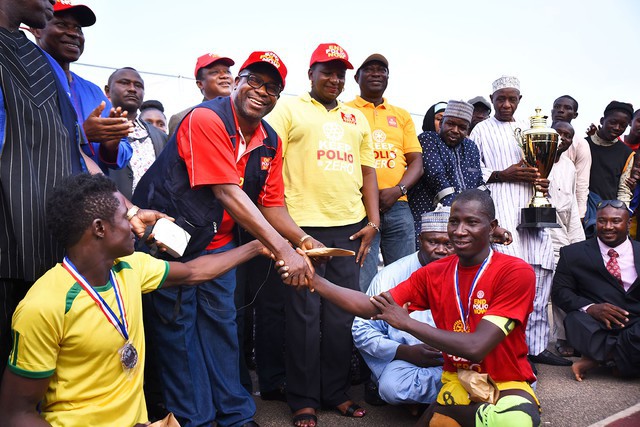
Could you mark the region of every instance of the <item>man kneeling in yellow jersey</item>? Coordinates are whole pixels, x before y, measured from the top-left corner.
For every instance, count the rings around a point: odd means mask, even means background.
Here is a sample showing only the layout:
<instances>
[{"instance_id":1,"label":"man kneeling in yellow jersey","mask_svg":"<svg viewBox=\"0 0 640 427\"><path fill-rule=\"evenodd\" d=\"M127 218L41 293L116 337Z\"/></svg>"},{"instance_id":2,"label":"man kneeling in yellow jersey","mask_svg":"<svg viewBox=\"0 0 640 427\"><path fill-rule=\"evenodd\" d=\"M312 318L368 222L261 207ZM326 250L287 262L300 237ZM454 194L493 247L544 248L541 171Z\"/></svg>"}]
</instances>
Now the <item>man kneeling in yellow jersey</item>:
<instances>
[{"instance_id":1,"label":"man kneeling in yellow jersey","mask_svg":"<svg viewBox=\"0 0 640 427\"><path fill-rule=\"evenodd\" d=\"M256 256L269 254L257 240L223 253L202 256L186 263L166 262L142 253L134 253L134 239L123 198L112 181L102 175L81 174L67 178L54 191L47 203L48 223L54 235L66 248L65 260L48 271L34 284L16 310L12 322L14 344L0 390L0 419L5 426L131 426L148 421L143 392L143 372L145 357L145 344L142 317L141 294L177 284L197 284L211 279Z\"/></svg>"}]
</instances>

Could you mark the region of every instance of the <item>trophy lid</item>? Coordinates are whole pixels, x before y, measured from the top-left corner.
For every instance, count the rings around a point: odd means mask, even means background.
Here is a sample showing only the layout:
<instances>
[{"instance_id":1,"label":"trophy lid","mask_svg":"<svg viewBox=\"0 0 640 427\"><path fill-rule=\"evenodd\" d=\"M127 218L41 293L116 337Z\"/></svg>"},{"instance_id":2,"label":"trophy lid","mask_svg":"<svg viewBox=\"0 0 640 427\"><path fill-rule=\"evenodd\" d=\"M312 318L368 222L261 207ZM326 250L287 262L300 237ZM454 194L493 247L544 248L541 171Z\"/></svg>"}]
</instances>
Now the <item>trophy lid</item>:
<instances>
[{"instance_id":1,"label":"trophy lid","mask_svg":"<svg viewBox=\"0 0 640 427\"><path fill-rule=\"evenodd\" d=\"M531 128L523 133L543 133L558 134L555 130L551 128L547 128L547 120L548 116L541 114L541 108L535 108L535 115L531 116L530 119Z\"/></svg>"}]
</instances>

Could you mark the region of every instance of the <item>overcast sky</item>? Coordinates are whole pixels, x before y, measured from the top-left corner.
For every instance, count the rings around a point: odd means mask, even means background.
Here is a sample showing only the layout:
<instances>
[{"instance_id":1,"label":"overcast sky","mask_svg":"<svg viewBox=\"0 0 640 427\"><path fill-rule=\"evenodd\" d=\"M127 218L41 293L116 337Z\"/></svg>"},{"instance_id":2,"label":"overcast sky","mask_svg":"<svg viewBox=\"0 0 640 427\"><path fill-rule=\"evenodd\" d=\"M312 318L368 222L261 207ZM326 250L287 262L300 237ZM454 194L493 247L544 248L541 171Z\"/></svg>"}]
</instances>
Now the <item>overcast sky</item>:
<instances>
[{"instance_id":1,"label":"overcast sky","mask_svg":"<svg viewBox=\"0 0 640 427\"><path fill-rule=\"evenodd\" d=\"M429 106L441 100L468 99L477 95L489 96L493 80L507 73L520 78L523 98L516 116L522 119L530 116L538 106L548 113L555 97L567 93L578 99L580 117L574 123L581 133L591 121L598 121L607 103L614 99L633 103L636 109L640 108L640 85L637 80L640 61L637 51L640 38L640 3L636 0L540 0L527 2L515 0L454 0L435 2L424 0L366 0L318 1L290 0L218 2L210 0L157 1L83 0L97 14L97 24L85 29L85 51L78 63L107 67L131 66L143 72L167 74L175 77L143 75L146 85L145 99L159 99L169 115L201 100L193 79L195 60L201 54L212 52L233 58L237 64L232 68L233 74L253 50L273 50L283 59L289 71L285 94L298 94L310 89L307 74L310 55L320 42L336 42L346 50L356 68L371 52L383 53L390 62L390 83L385 95L390 102L409 110L419 124ZM103 87L111 70L72 64L73 71ZM350 70L341 100L348 101L359 92Z\"/></svg>"}]
</instances>

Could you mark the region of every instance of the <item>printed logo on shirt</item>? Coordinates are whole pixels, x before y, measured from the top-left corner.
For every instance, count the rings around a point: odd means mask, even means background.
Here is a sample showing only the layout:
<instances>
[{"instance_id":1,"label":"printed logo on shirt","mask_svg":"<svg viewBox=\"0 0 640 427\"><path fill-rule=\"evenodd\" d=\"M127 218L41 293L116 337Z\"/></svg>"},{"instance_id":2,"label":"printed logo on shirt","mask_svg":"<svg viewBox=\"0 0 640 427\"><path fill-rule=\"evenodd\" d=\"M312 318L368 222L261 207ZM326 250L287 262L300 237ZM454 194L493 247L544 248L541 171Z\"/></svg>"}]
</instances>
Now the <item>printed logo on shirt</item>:
<instances>
[{"instance_id":1,"label":"printed logo on shirt","mask_svg":"<svg viewBox=\"0 0 640 427\"><path fill-rule=\"evenodd\" d=\"M378 143L382 143L386 141L386 134L383 130L379 129L375 129L372 133L372 137L373 141Z\"/></svg>"},{"instance_id":2,"label":"printed logo on shirt","mask_svg":"<svg viewBox=\"0 0 640 427\"><path fill-rule=\"evenodd\" d=\"M397 164L396 160L395 160L398 156L397 149L392 143L380 142L374 139L373 147L374 151L374 167L377 169L393 169ZM386 134L385 137L386 140Z\"/></svg>"},{"instance_id":3,"label":"printed logo on shirt","mask_svg":"<svg viewBox=\"0 0 640 427\"><path fill-rule=\"evenodd\" d=\"M341 125L335 122L328 122L323 125L323 130L325 137L318 142L318 147L316 157L318 167L325 171L345 172L351 175L354 173L354 152L350 144L343 142L344 130Z\"/></svg>"},{"instance_id":4,"label":"printed logo on shirt","mask_svg":"<svg viewBox=\"0 0 640 427\"><path fill-rule=\"evenodd\" d=\"M357 123L356 118L354 114L341 112L341 117L344 122L349 124L356 125Z\"/></svg>"},{"instance_id":5,"label":"printed logo on shirt","mask_svg":"<svg viewBox=\"0 0 640 427\"><path fill-rule=\"evenodd\" d=\"M388 125L391 127L398 127L397 122L397 120L395 116L388 116L387 119Z\"/></svg>"},{"instance_id":6,"label":"printed logo on shirt","mask_svg":"<svg viewBox=\"0 0 640 427\"><path fill-rule=\"evenodd\" d=\"M244 182L244 177L240 177L239 183L239 187L241 187L242 189Z\"/></svg>"},{"instance_id":7,"label":"printed logo on shirt","mask_svg":"<svg viewBox=\"0 0 640 427\"><path fill-rule=\"evenodd\" d=\"M344 133L344 129L338 123L332 122L328 122L322 125L322 129L323 127L323 132L326 138L331 141L339 141L343 139Z\"/></svg>"},{"instance_id":8,"label":"printed logo on shirt","mask_svg":"<svg viewBox=\"0 0 640 427\"><path fill-rule=\"evenodd\" d=\"M486 299L484 298L485 294L483 290L478 290L476 294L476 298L474 298L473 303L473 310L475 314L485 314L489 307Z\"/></svg>"},{"instance_id":9,"label":"printed logo on shirt","mask_svg":"<svg viewBox=\"0 0 640 427\"><path fill-rule=\"evenodd\" d=\"M480 364L474 363L462 357L457 356L453 355L449 355L445 353L452 363L456 368L461 369L473 370L479 373L483 372Z\"/></svg>"},{"instance_id":10,"label":"printed logo on shirt","mask_svg":"<svg viewBox=\"0 0 640 427\"><path fill-rule=\"evenodd\" d=\"M261 157L261 170L269 170L272 159L272 157Z\"/></svg>"},{"instance_id":11,"label":"printed logo on shirt","mask_svg":"<svg viewBox=\"0 0 640 427\"><path fill-rule=\"evenodd\" d=\"M474 314L483 314L487 311L489 307L487 302L486 299L482 298L475 298L473 302L473 308Z\"/></svg>"},{"instance_id":12,"label":"printed logo on shirt","mask_svg":"<svg viewBox=\"0 0 640 427\"><path fill-rule=\"evenodd\" d=\"M464 332L469 333L470 331L468 325L465 329L461 320L456 320L454 323L452 330L455 332Z\"/></svg>"}]
</instances>

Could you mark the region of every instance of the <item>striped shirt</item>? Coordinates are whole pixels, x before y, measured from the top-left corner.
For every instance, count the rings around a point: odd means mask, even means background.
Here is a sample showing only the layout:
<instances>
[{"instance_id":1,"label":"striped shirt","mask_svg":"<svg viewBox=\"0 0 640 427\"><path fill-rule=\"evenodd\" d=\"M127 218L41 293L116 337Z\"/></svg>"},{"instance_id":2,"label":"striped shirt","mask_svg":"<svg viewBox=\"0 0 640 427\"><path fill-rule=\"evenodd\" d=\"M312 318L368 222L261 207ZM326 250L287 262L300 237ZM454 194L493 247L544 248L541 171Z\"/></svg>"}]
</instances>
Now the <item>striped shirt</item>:
<instances>
[{"instance_id":1,"label":"striped shirt","mask_svg":"<svg viewBox=\"0 0 640 427\"><path fill-rule=\"evenodd\" d=\"M59 90L51 65L43 53L21 32L12 32L0 27L0 87L4 109L4 123L0 156L0 278L20 279L33 282L61 258L63 249L57 245L46 227L45 201L53 187L75 170L72 151L74 139L70 137L70 130L63 120L59 100L66 101L72 110L67 94Z\"/></svg>"},{"instance_id":2,"label":"striped shirt","mask_svg":"<svg viewBox=\"0 0 640 427\"><path fill-rule=\"evenodd\" d=\"M496 216L501 226L512 232L514 242L508 246L496 245L497 251L521 258L532 265L540 265L543 269L554 270L554 262L552 242L547 230L530 228L519 230L515 229L520 222L521 208L527 207L533 195L533 187L530 183L516 182L501 182L488 184L493 199L496 207ZM505 122L498 121L494 116L481 122L475 126L470 136L471 140L475 141L480 152L480 160L485 183L494 171L501 171L506 169L511 165L517 163L524 157L514 135L515 128L525 130L530 127L527 121Z\"/></svg>"}]
</instances>

